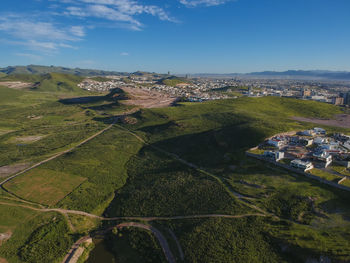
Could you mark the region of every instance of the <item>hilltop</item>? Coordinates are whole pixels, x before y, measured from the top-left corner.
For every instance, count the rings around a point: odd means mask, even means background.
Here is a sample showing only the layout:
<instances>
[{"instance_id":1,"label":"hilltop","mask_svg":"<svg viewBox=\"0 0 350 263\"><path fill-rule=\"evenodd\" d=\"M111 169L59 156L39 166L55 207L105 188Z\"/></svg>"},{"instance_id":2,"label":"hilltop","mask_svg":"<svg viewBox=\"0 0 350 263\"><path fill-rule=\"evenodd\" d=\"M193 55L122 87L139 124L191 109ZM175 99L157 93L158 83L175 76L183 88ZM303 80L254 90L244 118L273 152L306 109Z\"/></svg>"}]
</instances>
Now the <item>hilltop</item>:
<instances>
[{"instance_id":1,"label":"hilltop","mask_svg":"<svg viewBox=\"0 0 350 263\"><path fill-rule=\"evenodd\" d=\"M91 69L72 68L56 66L47 66L33 65L29 65L27 66L9 66L5 68L0 68L0 72L3 73L10 75L11 74L37 74L58 73L71 74L81 76L95 76L118 75L127 75L127 73L123 72L110 71Z\"/></svg>"},{"instance_id":2,"label":"hilltop","mask_svg":"<svg viewBox=\"0 0 350 263\"><path fill-rule=\"evenodd\" d=\"M84 77L74 75L70 74L56 73L48 73L43 75L27 74L13 74L0 77L0 86L1 82L12 81L18 81L28 83L30 83L29 88L34 91L47 92L76 92L80 93L85 92L77 86L84 78Z\"/></svg>"},{"instance_id":3,"label":"hilltop","mask_svg":"<svg viewBox=\"0 0 350 263\"><path fill-rule=\"evenodd\" d=\"M174 76L171 76L164 78L159 81L159 83L165 85L169 86L173 86L173 87L179 84L185 83L188 84L192 82L188 80L189 79Z\"/></svg>"}]
</instances>

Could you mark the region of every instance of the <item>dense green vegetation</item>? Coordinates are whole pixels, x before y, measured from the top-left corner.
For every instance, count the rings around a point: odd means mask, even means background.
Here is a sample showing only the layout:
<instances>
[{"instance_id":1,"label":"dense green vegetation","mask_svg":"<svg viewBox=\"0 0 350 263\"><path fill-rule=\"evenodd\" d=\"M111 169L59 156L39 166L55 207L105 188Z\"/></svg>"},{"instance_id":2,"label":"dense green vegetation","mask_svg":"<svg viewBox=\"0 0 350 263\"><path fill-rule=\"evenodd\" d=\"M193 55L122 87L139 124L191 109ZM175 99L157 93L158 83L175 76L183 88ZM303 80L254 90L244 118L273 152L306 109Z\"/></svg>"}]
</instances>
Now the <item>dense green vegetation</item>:
<instances>
[{"instance_id":1,"label":"dense green vegetation","mask_svg":"<svg viewBox=\"0 0 350 263\"><path fill-rule=\"evenodd\" d=\"M107 211L108 216L160 216L183 215L205 214L212 213L240 213L251 212L250 209L239 204L226 193L223 187L219 185L211 178L194 170L171 158L150 148L146 147L141 150L138 155L132 158L128 164L128 180L126 185L117 192L115 199L110 207Z\"/></svg>"},{"instance_id":2,"label":"dense green vegetation","mask_svg":"<svg viewBox=\"0 0 350 263\"><path fill-rule=\"evenodd\" d=\"M254 216L226 219L171 220L158 222L162 230L169 228L173 229L184 249L186 262L304 262L308 259L318 259L320 255L327 256L335 261L349 260L350 250L350 194L342 191L256 160L245 157L244 152L268 137L279 132L309 128L314 125L291 120L293 116L327 118L342 112L340 108L323 103L271 97L259 98L243 98L200 103L181 103L178 107L141 110L132 116L137 122L120 124L145 139L146 144L119 126L115 126L77 149L45 164L18 178L24 185L17 194L30 200L52 205L59 200L55 206L111 216L169 216L173 215L222 214L241 215L258 212L250 205L254 205L275 216ZM63 89L66 95L57 95L57 86L49 84L47 89L56 92L18 91L0 87L0 104L0 166L22 161L34 161L73 145L111 123L111 117L127 109L111 97L103 96L84 97L71 100L67 94L78 95L74 90ZM72 236L67 228L66 219L60 216L0 205L0 231L13 230L13 237L0 247L0 255L10 262L55 262L51 259L61 259L69 246L83 232L96 227L96 223L86 222L78 217L71 217L71 223L85 225L76 229L76 236ZM140 257L147 262L162 261L159 246L152 235L144 231L126 229L118 232L118 238L111 236L111 249L124 248L117 251L118 260L139 262ZM40 193L39 197L28 193L33 188L30 184L31 176L51 176L50 190ZM192 168L162 150L170 152L214 175ZM18 139L39 135L46 135L37 141L18 144ZM249 197L250 207L234 197L231 190ZM10 202L6 193L0 192L0 199ZM59 182L62 178L71 187L64 188ZM82 178L81 184L67 182L76 178ZM55 197L58 188L66 193ZM329 131L347 130L326 127ZM110 226L116 222L105 222L104 226ZM53 249L49 249L50 244L59 244ZM68 78L72 84L76 80Z\"/></svg>"},{"instance_id":3,"label":"dense green vegetation","mask_svg":"<svg viewBox=\"0 0 350 263\"><path fill-rule=\"evenodd\" d=\"M158 204L170 202L172 198L166 199L159 192L165 192L181 202L187 202L190 209L177 211L205 213L209 211L198 210L198 204L192 205L192 201L182 201L192 190L185 190L179 200L168 179L158 186L157 181L164 177L151 175L158 171L165 171L169 179L177 169L168 164L163 166L158 164L159 168L149 171L155 160L164 158L160 152L151 154L155 147L174 153L186 160L201 166L217 175L224 184L236 191L252 198L251 202L281 218L281 222L263 221L263 229L271 239L262 241L257 238L249 241L252 247L265 247L257 252L266 251L260 254L253 250L242 256L246 261L257 262L264 261L264 257L271 253L271 262L275 258L278 263L281 259L292 262L304 261L309 258L317 258L322 255L335 259L349 259L350 251L342 242L346 245L350 226L346 219L350 216L350 209L346 203L350 198L349 194L303 177L290 175L288 172L245 157L243 152L276 133L313 127L313 125L292 120L292 116L305 116L323 118L328 118L337 113L341 113L341 109L331 105L314 102L270 97L258 98L242 98L234 100L215 101L198 104L192 103L184 103L177 107L145 110L133 115L139 121L134 125L126 125L151 144L151 149L144 147L136 161L132 160L130 163L128 183L119 191L119 196L109 208L108 213L133 215L148 214L142 211L162 212ZM235 261L230 254L226 255L224 242L214 243L221 238L217 231L207 232L207 226L195 231L204 241L193 241L194 235L182 241L182 245L191 251L189 262L201 261L203 257L216 262L221 257ZM209 203L214 200L216 210L238 214L244 213L244 209L225 209L219 207L227 201L215 202L216 197L204 205L210 207ZM330 203L337 203L338 213L331 209ZM168 210L178 209L177 203L167 206ZM223 233L232 233L228 226L223 225ZM324 236L323 245L319 246L317 237ZM181 235L189 231L180 227L177 234ZM289 248L284 253L278 243ZM331 131L337 130L348 131L343 129L325 127ZM299 254L297 258L291 257L297 250ZM144 169L142 173L137 163ZM193 177L185 176L191 181ZM142 159L147 160L142 165ZM325 229L327 224L332 226ZM246 229L241 227L243 233ZM275 251L275 257L271 251ZM207 248L213 246L212 250Z\"/></svg>"},{"instance_id":4,"label":"dense green vegetation","mask_svg":"<svg viewBox=\"0 0 350 263\"><path fill-rule=\"evenodd\" d=\"M100 136L80 147L76 150L58 158L42 166L44 168L59 172L82 177L87 179L81 185L63 199L56 205L66 208L86 211L91 212L101 213L113 196L115 191L124 185L127 179L127 174L125 166L130 157L137 153L142 144L131 135L117 128L113 128Z\"/></svg>"},{"instance_id":5,"label":"dense green vegetation","mask_svg":"<svg viewBox=\"0 0 350 263\"><path fill-rule=\"evenodd\" d=\"M72 237L68 234L69 230L63 218L58 218L54 218L52 222L46 224L39 227L32 233L24 246L20 249L19 254L20 258L25 262L32 263L37 263L56 262L60 262L60 260L66 253L72 245Z\"/></svg>"},{"instance_id":6,"label":"dense green vegetation","mask_svg":"<svg viewBox=\"0 0 350 263\"><path fill-rule=\"evenodd\" d=\"M166 262L163 252L155 237L147 230L130 228L124 228L109 233L106 239L106 241L108 248L117 258L118 262L123 263L135 263L142 262L149 263Z\"/></svg>"},{"instance_id":7,"label":"dense green vegetation","mask_svg":"<svg viewBox=\"0 0 350 263\"><path fill-rule=\"evenodd\" d=\"M263 218L249 217L238 219L216 219L185 221L172 223L172 227L179 238L185 253L185 262L243 262L241 263L250 262L286 262L278 253L274 246L273 239L269 236L265 230L266 221Z\"/></svg>"}]
</instances>

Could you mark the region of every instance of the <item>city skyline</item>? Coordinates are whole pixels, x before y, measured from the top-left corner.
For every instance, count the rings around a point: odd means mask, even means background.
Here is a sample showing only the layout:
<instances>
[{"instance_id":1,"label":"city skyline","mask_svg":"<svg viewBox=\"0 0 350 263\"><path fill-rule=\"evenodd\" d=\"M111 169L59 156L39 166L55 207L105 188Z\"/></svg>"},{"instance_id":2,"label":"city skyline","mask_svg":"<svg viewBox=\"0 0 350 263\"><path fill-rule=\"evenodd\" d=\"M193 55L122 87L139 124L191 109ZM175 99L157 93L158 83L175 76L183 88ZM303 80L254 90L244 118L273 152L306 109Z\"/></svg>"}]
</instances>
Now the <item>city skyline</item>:
<instances>
[{"instance_id":1,"label":"city skyline","mask_svg":"<svg viewBox=\"0 0 350 263\"><path fill-rule=\"evenodd\" d=\"M265 1L249 0L228 1L224 0L135 1L129 0L54 0L46 1L32 0L24 2L18 0L12 1L4 0L0 21L0 54L2 58L0 66L36 64L100 69L131 72L139 70L159 72L186 73L243 73L268 70L281 71L292 69L303 70L326 70L349 71L350 48L347 44L350 39L349 31L350 19L346 13L350 6L350 2L343 0L331 1L327 0L285 1L269 0Z\"/></svg>"}]
</instances>

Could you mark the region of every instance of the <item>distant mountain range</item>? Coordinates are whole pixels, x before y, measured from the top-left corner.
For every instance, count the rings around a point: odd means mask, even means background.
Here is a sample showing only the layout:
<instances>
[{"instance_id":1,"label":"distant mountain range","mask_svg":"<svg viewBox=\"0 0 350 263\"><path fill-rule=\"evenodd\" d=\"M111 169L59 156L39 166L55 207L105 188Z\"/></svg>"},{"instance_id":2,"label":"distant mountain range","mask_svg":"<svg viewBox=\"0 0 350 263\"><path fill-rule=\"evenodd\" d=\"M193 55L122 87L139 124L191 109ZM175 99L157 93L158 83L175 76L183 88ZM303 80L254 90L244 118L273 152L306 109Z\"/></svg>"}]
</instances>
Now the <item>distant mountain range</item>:
<instances>
[{"instance_id":1,"label":"distant mountain range","mask_svg":"<svg viewBox=\"0 0 350 263\"><path fill-rule=\"evenodd\" d=\"M233 78L237 77L241 78L253 78L260 79L258 78L269 79L279 79L312 80L337 80L350 81L350 72L342 71L335 71L315 70L311 70L307 71L303 70L289 70L287 71L279 72L275 71L271 71L255 72L243 74L236 73L222 74L201 73L197 74L192 74L191 77L198 77Z\"/></svg>"},{"instance_id":2,"label":"distant mountain range","mask_svg":"<svg viewBox=\"0 0 350 263\"><path fill-rule=\"evenodd\" d=\"M37 74L58 73L71 74L79 76L95 76L118 75L128 75L128 73L122 72L109 71L90 69L71 68L55 66L47 66L33 65L29 65L27 66L11 66L4 68L0 68L0 73L4 73L9 75L18 74Z\"/></svg>"},{"instance_id":3,"label":"distant mountain range","mask_svg":"<svg viewBox=\"0 0 350 263\"><path fill-rule=\"evenodd\" d=\"M260 79L281 79L304 80L327 80L350 81L350 72L342 71L311 70L310 70L290 70L282 72L272 71L255 72L243 74L237 73L220 74L206 73L191 74L188 76L195 77L224 78L233 78L237 77L241 78ZM11 75L18 74L37 74L58 73L71 74L79 76L95 76L118 75L122 75L127 76L131 75L138 76L147 76L152 75L156 77L163 77L167 75L138 71L133 73L110 71L91 69L72 68L53 66L27 65L29 66L11 66L4 68L0 68L0 76L3 74ZM183 73L178 76L185 76Z\"/></svg>"}]
</instances>

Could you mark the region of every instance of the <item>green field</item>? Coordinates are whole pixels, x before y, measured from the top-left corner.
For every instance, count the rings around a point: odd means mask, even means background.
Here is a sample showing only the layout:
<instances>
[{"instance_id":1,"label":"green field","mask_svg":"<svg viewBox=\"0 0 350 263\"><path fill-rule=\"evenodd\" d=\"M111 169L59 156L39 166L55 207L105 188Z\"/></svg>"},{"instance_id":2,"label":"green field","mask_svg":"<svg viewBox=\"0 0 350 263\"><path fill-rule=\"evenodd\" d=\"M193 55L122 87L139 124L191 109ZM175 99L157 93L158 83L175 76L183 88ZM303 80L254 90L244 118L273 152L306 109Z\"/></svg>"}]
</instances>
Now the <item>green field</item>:
<instances>
[{"instance_id":1,"label":"green field","mask_svg":"<svg viewBox=\"0 0 350 263\"><path fill-rule=\"evenodd\" d=\"M232 100L224 100L201 103L182 103L172 108L143 109L131 115L138 122L119 124L85 144L5 184L5 188L26 200L61 208L79 210L106 216L170 216L216 214L225 214L242 216L238 218L185 219L157 221L151 223L165 233L168 227L174 231L180 242L185 254L185 262L304 262L309 259L319 259L320 255L327 256L335 262L350 260L350 197L349 193L245 156L245 151L257 145L266 138L280 132L310 128L315 125L291 120L293 116L328 118L343 112L341 108L324 103L272 97L256 98L244 97ZM82 95L66 89L63 95L49 84L48 91L17 91L1 88L0 93L4 95L0 110L0 166L24 161L33 163L76 144L109 124L113 115L122 113L126 108L103 94L88 94L83 96L96 96L93 100L74 100L69 98ZM11 207L0 203L0 231L13 231L13 237L0 246L0 257L6 258L8 262L59 262L72 243L82 235L98 227L114 226L115 222L98 222L76 215L66 218L55 213L41 213L22 207ZM155 262L163 260L157 243L149 232L126 230L120 232L119 239L108 240L109 250L121 258L121 262L143 258L145 262ZM19 145L15 139L38 135L46 135L38 141ZM4 203L19 204L10 194L0 191L0 201ZM329 131L349 132L345 129L325 127ZM265 212L267 216L245 216L260 211ZM168 234L164 233L173 250L174 244ZM69 229L68 219L75 226L75 230ZM245 198L237 199L235 192L242 194ZM122 253L115 247L124 247Z\"/></svg>"},{"instance_id":2,"label":"green field","mask_svg":"<svg viewBox=\"0 0 350 263\"><path fill-rule=\"evenodd\" d=\"M337 182L343 177L333 174L332 174L328 172L315 168L311 170L310 169L310 173L319 177L326 180L334 182L338 183Z\"/></svg>"},{"instance_id":3,"label":"green field","mask_svg":"<svg viewBox=\"0 0 350 263\"><path fill-rule=\"evenodd\" d=\"M47 169L37 168L26 173L6 183L4 186L7 190L22 198L26 200L30 200L34 202L43 204L51 206L56 204L75 189L77 187L83 183L87 179L76 175L71 175Z\"/></svg>"}]
</instances>

